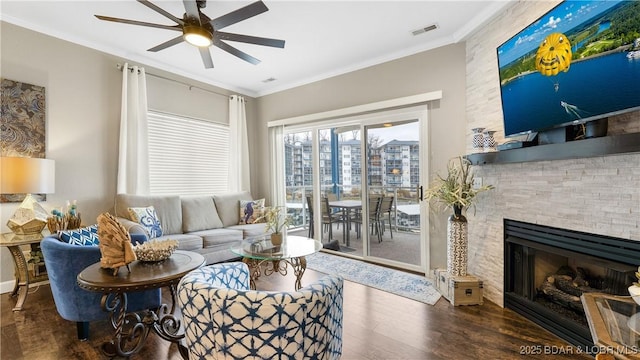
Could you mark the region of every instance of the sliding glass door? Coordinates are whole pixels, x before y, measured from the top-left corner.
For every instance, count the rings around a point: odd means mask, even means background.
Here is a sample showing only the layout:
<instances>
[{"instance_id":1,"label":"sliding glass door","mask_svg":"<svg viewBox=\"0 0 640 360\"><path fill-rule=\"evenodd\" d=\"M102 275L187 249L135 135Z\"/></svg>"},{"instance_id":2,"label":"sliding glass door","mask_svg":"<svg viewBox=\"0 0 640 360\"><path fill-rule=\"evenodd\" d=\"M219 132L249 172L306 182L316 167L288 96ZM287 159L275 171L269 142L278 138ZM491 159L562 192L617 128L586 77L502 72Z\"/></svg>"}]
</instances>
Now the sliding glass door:
<instances>
[{"instance_id":1,"label":"sliding glass door","mask_svg":"<svg viewBox=\"0 0 640 360\"><path fill-rule=\"evenodd\" d=\"M422 184L420 176L420 124L417 118L392 122L377 123L365 126L366 140L366 201L368 205L368 255L373 258L377 258L407 267L422 267L421 216L421 207L419 197L419 188Z\"/></svg>"},{"instance_id":2,"label":"sliding glass door","mask_svg":"<svg viewBox=\"0 0 640 360\"><path fill-rule=\"evenodd\" d=\"M422 138L426 138L426 110L406 110L382 114L367 115L336 120L306 126L285 127L284 136L286 199L288 210L295 220L295 227L289 231L300 235L311 236L345 255L363 258L416 271L425 271L427 254L428 231L424 209L418 198L421 184L426 184L426 146Z\"/></svg>"}]
</instances>

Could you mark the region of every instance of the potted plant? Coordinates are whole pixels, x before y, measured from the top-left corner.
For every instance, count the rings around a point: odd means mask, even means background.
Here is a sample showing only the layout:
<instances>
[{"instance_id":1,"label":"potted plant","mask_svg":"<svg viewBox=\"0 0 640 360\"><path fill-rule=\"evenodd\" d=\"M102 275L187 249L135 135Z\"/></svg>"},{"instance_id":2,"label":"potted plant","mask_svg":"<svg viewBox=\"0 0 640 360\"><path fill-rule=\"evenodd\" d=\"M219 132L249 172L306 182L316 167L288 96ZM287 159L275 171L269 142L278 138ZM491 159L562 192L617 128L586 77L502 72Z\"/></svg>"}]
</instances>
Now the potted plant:
<instances>
[{"instance_id":1,"label":"potted plant","mask_svg":"<svg viewBox=\"0 0 640 360\"><path fill-rule=\"evenodd\" d=\"M470 168L471 164L468 160L460 156L450 160L447 169L447 177L444 178L438 175L434 183L426 192L426 200L435 200L440 210L451 207L455 213L461 213L463 210L476 205L473 202L477 195L482 192L493 189L493 185L487 185L474 188L473 185L474 179L474 175Z\"/></svg>"},{"instance_id":2,"label":"potted plant","mask_svg":"<svg viewBox=\"0 0 640 360\"><path fill-rule=\"evenodd\" d=\"M630 295L635 302L639 305L640 305L640 265L637 272L635 272L636 280L628 289Z\"/></svg>"},{"instance_id":3,"label":"potted plant","mask_svg":"<svg viewBox=\"0 0 640 360\"><path fill-rule=\"evenodd\" d=\"M467 219L462 215L462 211L472 206L475 208L474 200L479 193L492 189L492 185L473 187L474 175L471 170L471 163L466 159L460 156L450 160L447 167L447 177L438 176L432 186L426 190L426 200L434 200L438 210L449 208L453 209L454 214L449 217L447 231L447 272L453 276L465 276L467 264Z\"/></svg>"},{"instance_id":4,"label":"potted plant","mask_svg":"<svg viewBox=\"0 0 640 360\"><path fill-rule=\"evenodd\" d=\"M286 212L286 208L281 206L277 206L273 207L266 207L264 213L260 219L264 219L266 224L266 228L267 232L271 231L271 242L275 245L281 245L283 236L283 231L292 223L293 219L287 214L283 212L283 208Z\"/></svg>"}]
</instances>

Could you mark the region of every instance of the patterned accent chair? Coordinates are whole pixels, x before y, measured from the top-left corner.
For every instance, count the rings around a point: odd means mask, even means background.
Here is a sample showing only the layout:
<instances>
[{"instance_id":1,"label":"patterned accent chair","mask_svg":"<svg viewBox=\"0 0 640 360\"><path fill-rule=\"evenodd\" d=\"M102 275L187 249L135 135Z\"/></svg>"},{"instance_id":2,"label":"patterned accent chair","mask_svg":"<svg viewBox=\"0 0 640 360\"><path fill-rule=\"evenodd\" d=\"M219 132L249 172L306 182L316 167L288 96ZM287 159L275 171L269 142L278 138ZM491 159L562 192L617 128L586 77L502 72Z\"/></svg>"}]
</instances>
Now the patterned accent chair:
<instances>
[{"instance_id":1,"label":"patterned accent chair","mask_svg":"<svg viewBox=\"0 0 640 360\"><path fill-rule=\"evenodd\" d=\"M339 359L342 353L343 287L343 278L335 275L328 275L316 282L297 291L269 291L249 290L249 271L246 264L239 262L215 264L195 270L184 276L178 286L178 303L182 312L185 326L186 342L191 359Z\"/></svg>"}]
</instances>

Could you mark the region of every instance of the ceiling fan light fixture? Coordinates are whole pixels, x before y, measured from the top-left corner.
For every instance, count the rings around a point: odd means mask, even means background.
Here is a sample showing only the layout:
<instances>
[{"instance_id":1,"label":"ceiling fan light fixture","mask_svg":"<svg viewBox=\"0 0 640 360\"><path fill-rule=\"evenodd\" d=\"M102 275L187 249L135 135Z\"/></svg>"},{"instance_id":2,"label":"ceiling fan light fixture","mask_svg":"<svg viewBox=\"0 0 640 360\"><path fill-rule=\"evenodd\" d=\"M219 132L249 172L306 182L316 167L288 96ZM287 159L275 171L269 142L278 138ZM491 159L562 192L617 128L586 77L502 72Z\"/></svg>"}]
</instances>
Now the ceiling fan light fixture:
<instances>
[{"instance_id":1,"label":"ceiling fan light fixture","mask_svg":"<svg viewBox=\"0 0 640 360\"><path fill-rule=\"evenodd\" d=\"M205 29L201 27L197 26L184 26L183 37L185 41L197 47L207 47L213 44L212 35Z\"/></svg>"}]
</instances>

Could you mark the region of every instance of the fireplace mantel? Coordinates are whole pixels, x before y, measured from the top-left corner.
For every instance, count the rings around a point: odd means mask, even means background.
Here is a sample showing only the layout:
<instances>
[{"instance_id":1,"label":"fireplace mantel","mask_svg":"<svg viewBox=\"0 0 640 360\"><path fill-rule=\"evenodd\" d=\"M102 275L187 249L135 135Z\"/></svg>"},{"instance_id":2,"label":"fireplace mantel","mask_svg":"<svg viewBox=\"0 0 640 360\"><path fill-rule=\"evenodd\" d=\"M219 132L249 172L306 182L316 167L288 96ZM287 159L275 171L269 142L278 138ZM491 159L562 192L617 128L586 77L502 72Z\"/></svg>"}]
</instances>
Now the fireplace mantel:
<instances>
[{"instance_id":1,"label":"fireplace mantel","mask_svg":"<svg viewBox=\"0 0 640 360\"><path fill-rule=\"evenodd\" d=\"M563 143L542 145L487 153L467 154L466 158L474 165L498 164L503 163L514 163L538 161L586 158L617 154L633 153L640 152L640 132L580 140Z\"/></svg>"}]
</instances>

